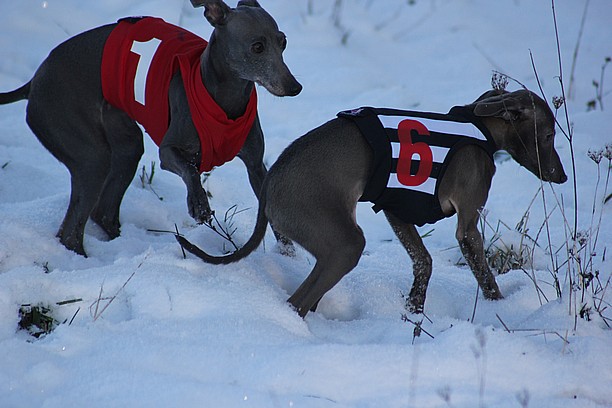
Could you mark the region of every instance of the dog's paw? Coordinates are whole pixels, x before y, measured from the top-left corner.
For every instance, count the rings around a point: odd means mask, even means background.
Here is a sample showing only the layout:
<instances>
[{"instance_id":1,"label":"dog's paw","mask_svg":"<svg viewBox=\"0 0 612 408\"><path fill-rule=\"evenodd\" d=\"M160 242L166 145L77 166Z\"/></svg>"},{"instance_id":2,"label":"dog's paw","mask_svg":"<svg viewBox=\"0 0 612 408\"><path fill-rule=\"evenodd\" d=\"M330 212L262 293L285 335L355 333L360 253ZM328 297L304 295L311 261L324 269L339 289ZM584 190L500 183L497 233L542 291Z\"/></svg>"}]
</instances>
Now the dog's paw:
<instances>
[{"instance_id":1,"label":"dog's paw","mask_svg":"<svg viewBox=\"0 0 612 408\"><path fill-rule=\"evenodd\" d=\"M413 314L422 314L424 310L424 305L421 303L420 305L418 302L411 299L407 299L406 302L405 306L406 310Z\"/></svg>"},{"instance_id":2,"label":"dog's paw","mask_svg":"<svg viewBox=\"0 0 612 408\"><path fill-rule=\"evenodd\" d=\"M188 210L190 215L197 223L202 224L210 224L213 219L214 213L211 209L206 197L206 193L202 191L202 194L188 194L187 200Z\"/></svg>"},{"instance_id":3,"label":"dog's paw","mask_svg":"<svg viewBox=\"0 0 612 408\"><path fill-rule=\"evenodd\" d=\"M120 236L120 224L117 218L110 219L104 214L95 211L89 216L107 235L109 240L112 240Z\"/></svg>"},{"instance_id":4,"label":"dog's paw","mask_svg":"<svg viewBox=\"0 0 612 408\"><path fill-rule=\"evenodd\" d=\"M499 300L504 299L504 297L501 292L498 288L495 288L487 290L483 290L483 294L486 299L489 300Z\"/></svg>"},{"instance_id":5,"label":"dog's paw","mask_svg":"<svg viewBox=\"0 0 612 408\"><path fill-rule=\"evenodd\" d=\"M87 255L84 249L82 237L78 238L76 234L69 234L65 233L63 229L58 232L57 236L62 244L69 250L73 251L77 254L87 258Z\"/></svg>"},{"instance_id":6,"label":"dog's paw","mask_svg":"<svg viewBox=\"0 0 612 408\"><path fill-rule=\"evenodd\" d=\"M273 229L273 232L277 241L278 252L282 255L290 257L296 257L296 251L295 247L293 243L290 239L283 235L279 233Z\"/></svg>"},{"instance_id":7,"label":"dog's paw","mask_svg":"<svg viewBox=\"0 0 612 408\"><path fill-rule=\"evenodd\" d=\"M205 211L200 213L196 215L192 215L192 216L196 221L199 224L203 224L212 225L212 223L214 215L214 211L208 209L208 211Z\"/></svg>"},{"instance_id":8,"label":"dog's paw","mask_svg":"<svg viewBox=\"0 0 612 408\"><path fill-rule=\"evenodd\" d=\"M277 242L277 247L280 254L289 257L294 258L296 255L296 249L292 241L284 237L281 237Z\"/></svg>"}]
</instances>

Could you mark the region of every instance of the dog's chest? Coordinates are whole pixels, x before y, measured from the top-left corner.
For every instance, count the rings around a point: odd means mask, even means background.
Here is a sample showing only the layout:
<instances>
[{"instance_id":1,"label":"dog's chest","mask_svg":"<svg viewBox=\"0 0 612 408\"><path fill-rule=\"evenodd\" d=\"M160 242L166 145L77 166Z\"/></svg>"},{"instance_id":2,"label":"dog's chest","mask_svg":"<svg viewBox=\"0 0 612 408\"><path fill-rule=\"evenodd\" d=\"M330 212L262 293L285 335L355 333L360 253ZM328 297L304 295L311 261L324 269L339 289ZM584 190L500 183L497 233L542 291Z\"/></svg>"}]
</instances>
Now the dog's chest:
<instances>
[{"instance_id":1,"label":"dog's chest","mask_svg":"<svg viewBox=\"0 0 612 408\"><path fill-rule=\"evenodd\" d=\"M339 116L351 119L355 122L373 150L374 158L371 175L360 201L374 202L373 211L387 210L408 223L419 225L435 222L445 217L438 198L438 188L451 158L456 151L467 144L479 145L488 152L491 157L495 149L485 134L486 130L479 127L462 116L443 114L385 109L361 108L356 110L341 112Z\"/></svg>"}]
</instances>

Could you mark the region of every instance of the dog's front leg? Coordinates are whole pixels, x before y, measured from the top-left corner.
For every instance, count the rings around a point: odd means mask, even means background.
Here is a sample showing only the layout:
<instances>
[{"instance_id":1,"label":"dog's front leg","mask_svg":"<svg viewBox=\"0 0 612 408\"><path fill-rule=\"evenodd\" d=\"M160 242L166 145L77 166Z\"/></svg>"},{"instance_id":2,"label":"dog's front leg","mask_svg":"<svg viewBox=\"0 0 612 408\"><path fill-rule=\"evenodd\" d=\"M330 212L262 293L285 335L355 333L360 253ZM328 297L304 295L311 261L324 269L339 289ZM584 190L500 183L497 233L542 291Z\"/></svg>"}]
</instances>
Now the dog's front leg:
<instances>
[{"instance_id":1,"label":"dog's front leg","mask_svg":"<svg viewBox=\"0 0 612 408\"><path fill-rule=\"evenodd\" d=\"M159 146L160 168L176 173L183 181L187 190L187 205L190 216L199 223L210 223L212 219L212 214L206 193L201 182L199 169L202 157L200 140L196 129L192 121L189 107L181 76L177 74L172 78L169 91L170 113L170 121L168 129Z\"/></svg>"},{"instance_id":2,"label":"dog's front leg","mask_svg":"<svg viewBox=\"0 0 612 408\"><path fill-rule=\"evenodd\" d=\"M261 128L258 115L257 115L245 143L238 154L238 156L244 163L247 169L250 184L257 198L259 199L261 190L267 171L266 167L263 162L264 151L265 147L263 132ZM279 245L279 249L282 254L289 256L295 256L295 248L291 240L276 231L272 228L275 236Z\"/></svg>"},{"instance_id":3,"label":"dog's front leg","mask_svg":"<svg viewBox=\"0 0 612 408\"><path fill-rule=\"evenodd\" d=\"M484 247L482 237L477 228L478 212L468 215L458 212L458 221L456 233L456 237L463 255L474 275L486 299L494 300L504 298L487 263L484 251Z\"/></svg>"},{"instance_id":4,"label":"dog's front leg","mask_svg":"<svg viewBox=\"0 0 612 408\"><path fill-rule=\"evenodd\" d=\"M170 171L178 175L183 181L186 186L187 192L187 205L190 216L199 223L210 223L212 218L212 213L206 192L202 187L198 165L200 161L199 144L199 140L196 149L190 148L190 144L184 144L179 147L172 143L172 137L169 130L169 134L164 139L159 148L160 166L162 169Z\"/></svg>"},{"instance_id":5,"label":"dog's front leg","mask_svg":"<svg viewBox=\"0 0 612 408\"><path fill-rule=\"evenodd\" d=\"M413 269L414 281L408 298L406 302L409 310L414 313L423 313L427 288L432 272L432 259L423 242L415 226L404 222L389 212L384 211L385 215L397 237L408 253L413 263Z\"/></svg>"}]
</instances>

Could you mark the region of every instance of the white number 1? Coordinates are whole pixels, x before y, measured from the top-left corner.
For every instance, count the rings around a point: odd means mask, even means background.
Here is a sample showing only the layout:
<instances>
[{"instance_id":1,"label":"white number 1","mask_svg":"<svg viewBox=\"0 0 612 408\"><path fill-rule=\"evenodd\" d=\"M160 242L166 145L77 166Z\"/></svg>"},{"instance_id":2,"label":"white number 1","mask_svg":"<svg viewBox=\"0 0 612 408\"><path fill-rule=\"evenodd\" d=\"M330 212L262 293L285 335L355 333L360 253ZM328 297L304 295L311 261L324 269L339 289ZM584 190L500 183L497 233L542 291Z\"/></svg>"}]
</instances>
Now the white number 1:
<instances>
[{"instance_id":1,"label":"white number 1","mask_svg":"<svg viewBox=\"0 0 612 408\"><path fill-rule=\"evenodd\" d=\"M140 56L134 80L134 92L135 100L142 105L145 105L145 93L147 76L154 56L158 48L162 41L156 38L153 38L145 42L134 41L130 51Z\"/></svg>"}]
</instances>

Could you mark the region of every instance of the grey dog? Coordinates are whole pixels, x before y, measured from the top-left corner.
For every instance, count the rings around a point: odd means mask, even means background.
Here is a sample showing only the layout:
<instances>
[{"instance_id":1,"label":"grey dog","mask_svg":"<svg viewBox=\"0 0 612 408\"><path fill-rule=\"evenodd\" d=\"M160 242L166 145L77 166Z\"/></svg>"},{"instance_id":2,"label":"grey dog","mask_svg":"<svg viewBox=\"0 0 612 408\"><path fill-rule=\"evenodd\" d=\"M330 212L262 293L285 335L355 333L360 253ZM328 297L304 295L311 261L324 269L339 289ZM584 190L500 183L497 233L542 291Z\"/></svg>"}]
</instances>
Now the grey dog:
<instances>
[{"instance_id":1,"label":"grey dog","mask_svg":"<svg viewBox=\"0 0 612 408\"><path fill-rule=\"evenodd\" d=\"M504 149L520 164L544 181L562 183L568 180L554 146L555 122L553 114L544 100L527 90L509 92L493 90L485 93L472 104L455 107L446 115L370 109L361 109L345 112L293 142L279 157L267 175L261 193L256 225L253 234L243 247L228 256L210 256L178 234L177 239L184 248L209 263L224 264L240 260L253 251L263 239L268 221L274 228L299 244L316 258L314 269L288 300L302 317L313 311L324 294L357 265L365 245L364 235L356 220L356 205L358 201L374 201L376 210L382 209L398 238L412 259L414 279L407 303L413 312L423 312L427 287L432 271L432 260L414 224L432 223L441 218L457 214L456 239L486 299L502 299L502 294L485 258L482 238L477 228L480 211L487 199L495 169L492 152ZM379 160L375 145L382 139L398 139L400 143L399 159ZM455 139L459 141L440 164L429 152L433 147L423 143L428 139L437 140L441 146ZM436 132L437 127L454 129L460 125L471 133L466 142L462 137ZM412 185L407 201L396 205L392 199L408 185ZM430 193L413 190L430 180L438 172ZM377 174L388 174L381 179L388 184L384 192L374 180ZM418 210L420 200L425 200L424 210ZM380 133L380 137L373 137L369 132ZM383 146L389 156L393 150ZM403 119L409 113L415 118ZM485 134L480 140L473 136ZM406 149L403 161L401 149Z\"/></svg>"},{"instance_id":2,"label":"grey dog","mask_svg":"<svg viewBox=\"0 0 612 408\"><path fill-rule=\"evenodd\" d=\"M263 162L264 140L253 96L256 82L276 96L295 96L303 89L283 62L282 54L286 45L286 38L270 15L254 0L240 0L236 8L231 8L220 0L191 0L194 7L205 6L204 16L214 28L207 47L205 41L177 27L172 28L178 40L203 45L195 55L192 76L186 75L182 65L167 75L165 94L150 97L149 85L159 86L158 81L149 79L156 61L171 67L180 58L173 54L166 59L159 57L166 44L158 32L149 33L145 41L132 41L129 57L139 65L132 74L134 110L157 103L164 104L165 111L149 116L164 122L158 136L160 167L181 177L187 188L187 206L190 215L198 222L209 222L212 214L206 193L201 184L200 173L237 155L245 163L253 190L258 197L266 172ZM83 238L85 225L90 217L113 239L120 234L119 210L125 192L134 176L144 149L142 133L133 115L109 102L103 90L105 86L113 92L123 86L118 82L108 84L109 78L103 69L105 46L118 37L117 27L131 29L132 25L162 20L134 18L99 27L73 37L56 47L38 69L31 80L17 90L0 94L0 105L28 98L26 119L29 126L44 146L69 169L71 177L71 194L69 206L57 235L64 246L84 256ZM251 115L241 130L241 141L235 143L223 161L208 161L204 165L204 158L213 153L213 143L204 147L200 126L196 126L190 98L196 99L208 93L219 122L232 123L245 116L249 106ZM136 84L140 77L147 91L139 98ZM145 58L147 51L137 48L151 45L158 47ZM124 63L112 60L106 64L111 69ZM200 92L191 92L186 83L191 77L193 88ZM211 131L212 137L225 136L224 132ZM150 69L145 76L139 76L147 63ZM153 131L143 124L148 133L153 137ZM207 125L208 115L201 120Z\"/></svg>"}]
</instances>

